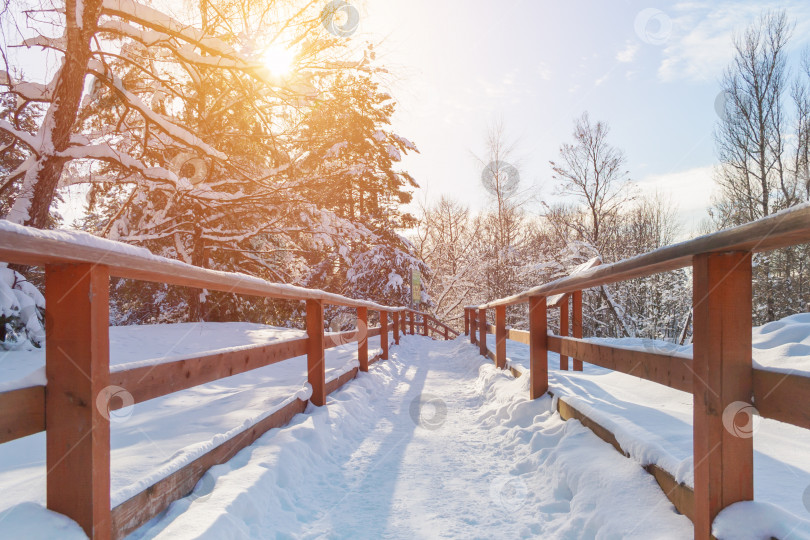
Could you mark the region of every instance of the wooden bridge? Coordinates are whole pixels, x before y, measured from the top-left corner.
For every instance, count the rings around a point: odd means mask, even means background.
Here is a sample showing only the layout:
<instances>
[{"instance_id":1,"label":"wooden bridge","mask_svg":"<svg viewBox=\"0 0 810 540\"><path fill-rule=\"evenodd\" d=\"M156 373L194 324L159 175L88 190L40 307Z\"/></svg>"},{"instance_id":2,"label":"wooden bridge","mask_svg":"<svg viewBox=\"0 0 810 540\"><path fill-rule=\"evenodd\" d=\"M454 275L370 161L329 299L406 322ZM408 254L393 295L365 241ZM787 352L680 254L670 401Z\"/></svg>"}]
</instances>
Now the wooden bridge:
<instances>
[{"instance_id":1,"label":"wooden bridge","mask_svg":"<svg viewBox=\"0 0 810 540\"><path fill-rule=\"evenodd\" d=\"M110 421L95 404L115 387L126 388L137 403L289 359L306 355L312 404L324 406L327 395L356 375L357 368L336 380L325 381L324 350L356 340L359 371L367 371L370 363L388 357L390 328L395 345L404 331L448 339L458 334L429 314L297 287L270 283L250 276L212 271L153 256L146 251L87 237L80 241L76 237L4 224L0 229L0 261L46 267L46 386L36 386L0 393L0 444L45 430L47 435L47 507L77 521L92 538L120 538L161 512L170 502L188 494L209 467L227 460L270 428L283 425L307 406L305 400L296 400L113 509L110 505ZM528 343L531 353L531 398L548 393L548 350L572 358L575 371L588 362L694 394L695 493L674 497L677 508L693 520L696 538L710 538L712 521L721 509L735 502L753 499L753 440L734 436L723 428L723 413L735 402L753 403L762 416L810 429L810 377L753 369L751 354L751 254L810 241L810 207L802 206L741 227L712 234L536 287L515 296L465 308L465 330L483 354L491 357L499 367L506 367L506 339ZM262 346L111 373L109 365L109 282L111 276L306 303L307 336ZM582 340L582 289L691 266L694 278L694 359L620 349ZM323 309L328 304L357 309L357 329L337 334L325 334ZM519 303L529 303L529 332L505 329L506 308ZM566 331L548 335L548 298L563 295L550 304L560 310ZM382 352L373 358L368 358L368 337L380 335ZM379 312L380 327L368 329L368 310ZM496 351L487 350L486 333L496 334ZM573 306L571 338L566 335L570 299ZM487 323L487 310L495 310L494 326ZM665 488L675 482L662 476L659 481Z\"/></svg>"}]
</instances>

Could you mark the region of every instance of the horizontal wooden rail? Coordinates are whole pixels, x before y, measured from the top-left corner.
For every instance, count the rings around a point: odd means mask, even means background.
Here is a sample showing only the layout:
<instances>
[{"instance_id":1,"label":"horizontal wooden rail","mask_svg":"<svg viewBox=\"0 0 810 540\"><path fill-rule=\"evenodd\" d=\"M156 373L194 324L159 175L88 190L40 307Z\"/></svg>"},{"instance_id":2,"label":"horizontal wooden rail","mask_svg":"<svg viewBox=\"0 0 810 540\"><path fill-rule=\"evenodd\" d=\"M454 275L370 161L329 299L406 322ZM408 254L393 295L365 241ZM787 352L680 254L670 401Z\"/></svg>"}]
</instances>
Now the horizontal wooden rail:
<instances>
[{"instance_id":1,"label":"horizontal wooden rail","mask_svg":"<svg viewBox=\"0 0 810 540\"><path fill-rule=\"evenodd\" d=\"M189 359L141 367L123 371L111 372L109 378L111 385L119 386L131 394L137 403L263 367L306 354L307 350L307 337L302 337L250 348L213 354ZM120 399L110 403L111 409L121 406Z\"/></svg>"},{"instance_id":2,"label":"horizontal wooden rail","mask_svg":"<svg viewBox=\"0 0 810 540\"><path fill-rule=\"evenodd\" d=\"M489 309L498 306L528 302L530 296L551 296L646 276L689 266L697 254L739 251L761 252L798 244L810 242L810 204L802 204L753 222L664 247L641 255L614 263L595 267L576 276L566 277L527 290L516 295L500 299L481 305L467 307Z\"/></svg>"},{"instance_id":3,"label":"horizontal wooden rail","mask_svg":"<svg viewBox=\"0 0 810 540\"><path fill-rule=\"evenodd\" d=\"M692 360L677 356L650 352L605 345L594 343L581 339L548 335L548 350L592 364L654 382L679 390L691 393L693 386L692 381L693 375Z\"/></svg>"},{"instance_id":4,"label":"horizontal wooden rail","mask_svg":"<svg viewBox=\"0 0 810 540\"><path fill-rule=\"evenodd\" d=\"M808 429L810 429L810 376L769 371L754 368L753 373L754 404L757 411L762 416Z\"/></svg>"},{"instance_id":5,"label":"horizontal wooden rail","mask_svg":"<svg viewBox=\"0 0 810 540\"><path fill-rule=\"evenodd\" d=\"M13 390L0 393L0 443L6 442L37 433L45 429L45 387L40 385L31 387Z\"/></svg>"}]
</instances>

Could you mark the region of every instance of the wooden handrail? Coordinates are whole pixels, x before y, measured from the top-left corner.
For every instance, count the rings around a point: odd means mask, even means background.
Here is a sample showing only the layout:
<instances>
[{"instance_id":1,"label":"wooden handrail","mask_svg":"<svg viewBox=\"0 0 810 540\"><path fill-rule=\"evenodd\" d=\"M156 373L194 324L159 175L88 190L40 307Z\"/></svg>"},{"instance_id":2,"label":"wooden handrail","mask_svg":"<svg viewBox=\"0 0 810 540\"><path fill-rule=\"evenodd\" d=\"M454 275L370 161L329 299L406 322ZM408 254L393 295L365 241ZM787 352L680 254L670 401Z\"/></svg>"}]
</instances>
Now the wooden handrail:
<instances>
[{"instance_id":1,"label":"wooden handrail","mask_svg":"<svg viewBox=\"0 0 810 540\"><path fill-rule=\"evenodd\" d=\"M61 231L44 231L16 225L0 219L0 261L29 265L82 264L102 265L108 268L111 276L248 295L291 300L321 300L328 304L352 307L364 307L377 311L402 311L408 308L385 306L370 301L353 299L337 294L290 285L274 283L246 274L223 272L194 266L178 261L154 255L145 249L103 239L85 233Z\"/></svg>"},{"instance_id":2,"label":"wooden handrail","mask_svg":"<svg viewBox=\"0 0 810 540\"><path fill-rule=\"evenodd\" d=\"M762 252L803 243L810 242L810 204L802 204L747 224L727 229L665 247L634 257L610 264L595 267L576 276L562 278L527 290L515 295L496 300L477 306L466 306L475 309L489 309L497 306L524 303L532 296L550 296L599 286L686 267L692 264L693 257L699 254L738 251Z\"/></svg>"}]
</instances>

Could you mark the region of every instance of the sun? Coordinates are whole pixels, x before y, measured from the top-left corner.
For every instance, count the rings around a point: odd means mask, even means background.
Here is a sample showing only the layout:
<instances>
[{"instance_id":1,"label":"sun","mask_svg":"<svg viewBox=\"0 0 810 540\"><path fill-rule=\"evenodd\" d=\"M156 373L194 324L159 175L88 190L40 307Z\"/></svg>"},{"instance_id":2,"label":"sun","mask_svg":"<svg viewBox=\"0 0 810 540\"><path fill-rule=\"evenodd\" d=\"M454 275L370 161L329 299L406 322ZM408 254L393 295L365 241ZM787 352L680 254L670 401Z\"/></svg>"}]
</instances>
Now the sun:
<instances>
[{"instance_id":1,"label":"sun","mask_svg":"<svg viewBox=\"0 0 810 540\"><path fill-rule=\"evenodd\" d=\"M271 73L275 75L284 75L289 73L293 67L294 53L288 49L284 48L283 46L271 44L265 51L262 56L264 64Z\"/></svg>"}]
</instances>

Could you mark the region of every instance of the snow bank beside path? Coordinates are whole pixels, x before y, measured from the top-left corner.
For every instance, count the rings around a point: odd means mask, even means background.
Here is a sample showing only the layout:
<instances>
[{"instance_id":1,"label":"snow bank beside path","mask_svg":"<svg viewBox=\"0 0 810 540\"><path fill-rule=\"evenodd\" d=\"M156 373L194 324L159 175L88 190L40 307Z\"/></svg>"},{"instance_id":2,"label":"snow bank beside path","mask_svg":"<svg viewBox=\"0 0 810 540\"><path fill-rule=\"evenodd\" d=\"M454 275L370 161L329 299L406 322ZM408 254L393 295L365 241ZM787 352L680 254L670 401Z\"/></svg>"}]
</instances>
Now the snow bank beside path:
<instances>
[{"instance_id":1,"label":"snow bank beside path","mask_svg":"<svg viewBox=\"0 0 810 540\"><path fill-rule=\"evenodd\" d=\"M141 403L111 413L111 486L112 506L117 505L282 407L293 398L308 398L306 358L302 356ZM187 324L114 327L110 329L111 369L154 364L197 356L204 353L262 345L305 335L303 331L246 323L187 323ZM40 433L0 445L0 512L21 502L45 503L45 433ZM13 388L25 386L22 382L44 383L44 350L5 352L1 358L0 383ZM326 351L326 378L330 381L357 366L356 342ZM379 347L379 336L369 339L370 356L375 355ZM0 537L5 537L4 523L0 520Z\"/></svg>"},{"instance_id":2,"label":"snow bank beside path","mask_svg":"<svg viewBox=\"0 0 810 540\"><path fill-rule=\"evenodd\" d=\"M587 364L582 372L559 372L559 355L549 352L549 380L552 393L566 397L567 402L612 432L623 449L641 465L656 464L669 472L679 481L693 487L692 395L635 377ZM764 520L756 527L743 532L743 538L759 538L753 531L764 528L776 537L784 538L784 527L792 531L790 538L810 538L810 431L769 419L757 419L754 436L755 502L748 507L761 505L753 514ZM756 365L769 370L795 372L810 375L810 314L799 314L753 329L753 355ZM692 355L691 347L676 347L671 344L637 339L600 339L594 341L622 347ZM522 372L528 372L529 346L509 340L507 344L507 358L510 365ZM730 530L738 516L730 512L721 516L715 524ZM494 336L488 335L488 347L495 350Z\"/></svg>"},{"instance_id":3,"label":"snow bank beside path","mask_svg":"<svg viewBox=\"0 0 810 540\"><path fill-rule=\"evenodd\" d=\"M211 480L199 484L195 493L171 506L167 513L138 531L132 538L516 538L683 538L691 536L691 522L676 513L656 484L634 461L626 459L576 421L563 422L553 410L551 398L528 401L527 379L516 379L479 357L476 348L462 342L437 342L418 336L409 336L392 351L391 359L377 364L329 398L328 408L309 408L306 414L296 416L288 427L270 431L228 463L211 470Z\"/></svg>"}]
</instances>

